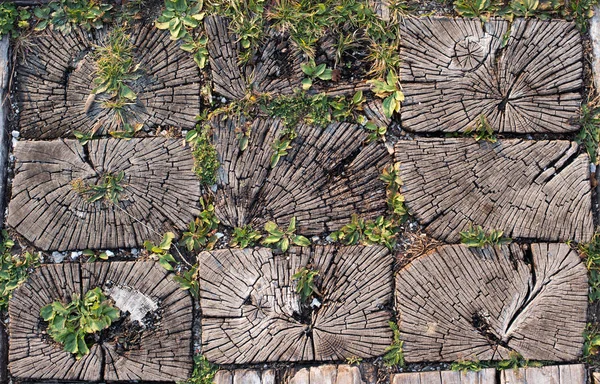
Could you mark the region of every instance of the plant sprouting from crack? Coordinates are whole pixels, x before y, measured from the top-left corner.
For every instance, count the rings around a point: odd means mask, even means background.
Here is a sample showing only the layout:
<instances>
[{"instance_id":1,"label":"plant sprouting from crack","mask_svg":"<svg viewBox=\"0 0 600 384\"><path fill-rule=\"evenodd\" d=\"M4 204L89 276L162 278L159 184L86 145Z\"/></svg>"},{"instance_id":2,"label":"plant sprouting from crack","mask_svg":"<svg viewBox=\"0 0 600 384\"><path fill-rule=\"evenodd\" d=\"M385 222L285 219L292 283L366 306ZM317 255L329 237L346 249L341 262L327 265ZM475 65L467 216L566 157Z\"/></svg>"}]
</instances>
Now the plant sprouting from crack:
<instances>
[{"instance_id":1,"label":"plant sprouting from crack","mask_svg":"<svg viewBox=\"0 0 600 384\"><path fill-rule=\"evenodd\" d=\"M198 276L199 269L198 268L198 264L194 264L187 270L181 272L172 278L179 283L181 289L189 291L192 296L197 299L199 296L200 290Z\"/></svg>"},{"instance_id":2,"label":"plant sprouting from crack","mask_svg":"<svg viewBox=\"0 0 600 384\"><path fill-rule=\"evenodd\" d=\"M82 299L79 294L73 294L71 302L64 304L59 301L55 301L41 308L40 315L44 321L48 322L47 333L56 342L62 344L64 349L74 355L77 360L89 353L89 347L93 344L86 340L86 336L93 334L107 328L120 317L120 311L110 303L100 288L97 287L86 292Z\"/></svg>"},{"instance_id":3,"label":"plant sprouting from crack","mask_svg":"<svg viewBox=\"0 0 600 384\"><path fill-rule=\"evenodd\" d=\"M503 237L503 230L492 230L488 233L480 226L475 226L470 224L467 230L460 232L461 242L468 247L475 248L483 248L487 246L499 246L511 243L512 239L511 238Z\"/></svg>"},{"instance_id":4,"label":"plant sprouting from crack","mask_svg":"<svg viewBox=\"0 0 600 384\"><path fill-rule=\"evenodd\" d=\"M2 240L0 247L0 299L0 311L4 311L8 308L8 303L13 291L17 288L27 279L29 272L39 264L39 255L26 252L22 254L12 255L12 249L15 244L8 234L7 230L1 230Z\"/></svg>"},{"instance_id":5,"label":"plant sprouting from crack","mask_svg":"<svg viewBox=\"0 0 600 384\"><path fill-rule=\"evenodd\" d=\"M481 370L486 366L479 361L475 360L476 361L464 360L458 360L460 361L453 362L450 367L451 370L454 371L466 372L470 371L477 372Z\"/></svg>"},{"instance_id":6,"label":"plant sprouting from crack","mask_svg":"<svg viewBox=\"0 0 600 384\"><path fill-rule=\"evenodd\" d=\"M600 351L600 330L596 324L587 323L583 335L584 336L583 357L584 361L589 363L593 360L597 358Z\"/></svg>"},{"instance_id":7,"label":"plant sprouting from crack","mask_svg":"<svg viewBox=\"0 0 600 384\"><path fill-rule=\"evenodd\" d=\"M384 80L379 79L367 81L372 85L372 90L376 96L383 99L382 105L384 114L386 117L391 118L394 112L400 112L401 103L404 101L404 95L400 88L398 78L394 72L390 70Z\"/></svg>"},{"instance_id":8,"label":"plant sprouting from crack","mask_svg":"<svg viewBox=\"0 0 600 384\"><path fill-rule=\"evenodd\" d=\"M258 231L253 229L251 225L249 224L241 227L236 227L233 231L231 237L230 246L233 247L245 248L254 246L262 237L261 233Z\"/></svg>"},{"instance_id":9,"label":"plant sprouting from crack","mask_svg":"<svg viewBox=\"0 0 600 384\"><path fill-rule=\"evenodd\" d=\"M293 216L286 230L281 229L276 223L269 221L266 223L264 228L268 235L261 243L264 245L274 246L283 252L286 252L291 244L299 246L309 246L311 243L309 239L300 235L296 235L296 218Z\"/></svg>"},{"instance_id":10,"label":"plant sprouting from crack","mask_svg":"<svg viewBox=\"0 0 600 384\"><path fill-rule=\"evenodd\" d=\"M89 203L93 203L99 201L105 201L116 205L121 199L125 189L124 182L124 171L121 171L115 174L109 172L100 177L97 184L88 184L80 179L72 180L71 185L72 189L76 192Z\"/></svg>"},{"instance_id":11,"label":"plant sprouting from crack","mask_svg":"<svg viewBox=\"0 0 600 384\"><path fill-rule=\"evenodd\" d=\"M201 203L203 210L197 218L188 225L188 230L183 233L180 243L186 246L188 251L199 251L203 249L212 250L218 239L216 235L217 229L220 222L215 213L214 205L207 201L201 198Z\"/></svg>"},{"instance_id":12,"label":"plant sprouting from crack","mask_svg":"<svg viewBox=\"0 0 600 384\"><path fill-rule=\"evenodd\" d=\"M577 246L579 251L585 258L585 263L588 270L589 292L589 301L592 302L600 299L600 233L595 233L590 242L588 243L581 243Z\"/></svg>"},{"instance_id":13,"label":"plant sprouting from crack","mask_svg":"<svg viewBox=\"0 0 600 384\"><path fill-rule=\"evenodd\" d=\"M302 302L306 302L315 294L320 295L319 291L316 285L315 279L319 276L319 271L311 269L307 267L302 267L291 277L296 283L296 292L300 295Z\"/></svg>"},{"instance_id":14,"label":"plant sprouting from crack","mask_svg":"<svg viewBox=\"0 0 600 384\"><path fill-rule=\"evenodd\" d=\"M218 161L217 151L211 140L212 136L212 132L210 124L198 123L195 130L190 130L186 136L186 141L190 143L192 148L192 152L194 159L194 171L202 183L206 185L212 185L216 183L216 174L220 165Z\"/></svg>"},{"instance_id":15,"label":"plant sprouting from crack","mask_svg":"<svg viewBox=\"0 0 600 384\"><path fill-rule=\"evenodd\" d=\"M380 179L386 184L386 193L389 211L391 211L395 219L401 222L406 220L407 210L404 204L405 200L404 196L401 194L400 189L403 183L400 176L400 163L397 162L383 169Z\"/></svg>"},{"instance_id":16,"label":"plant sprouting from crack","mask_svg":"<svg viewBox=\"0 0 600 384\"><path fill-rule=\"evenodd\" d=\"M396 244L396 238L398 229L394 220L383 216L379 216L374 220L365 220L354 214L353 215L350 223L345 225L337 231L332 232L330 236L334 241L349 245L363 244L364 245L372 245L377 244L385 246L389 249L393 249Z\"/></svg>"},{"instance_id":17,"label":"plant sprouting from crack","mask_svg":"<svg viewBox=\"0 0 600 384\"><path fill-rule=\"evenodd\" d=\"M274 143L272 145L273 153L270 160L270 164L271 168L275 168L279 162L280 158L285 156L288 154L288 150L292 148L291 143L297 136L296 131L292 128L286 128L281 134L279 138L275 139Z\"/></svg>"},{"instance_id":18,"label":"plant sprouting from crack","mask_svg":"<svg viewBox=\"0 0 600 384\"><path fill-rule=\"evenodd\" d=\"M581 117L580 121L581 129L577 135L576 140L579 144L584 146L589 156L592 163L598 164L598 151L600 140L600 107L596 106L595 103L590 103L581 106Z\"/></svg>"},{"instance_id":19,"label":"plant sprouting from crack","mask_svg":"<svg viewBox=\"0 0 600 384\"><path fill-rule=\"evenodd\" d=\"M384 364L389 367L395 366L400 367L404 366L405 363L403 351L403 342L400 338L400 332L398 327L396 323L392 321L389 321L389 325L393 332L393 339L392 344L385 349L385 353L383 357Z\"/></svg>"},{"instance_id":20,"label":"plant sprouting from crack","mask_svg":"<svg viewBox=\"0 0 600 384\"><path fill-rule=\"evenodd\" d=\"M179 382L176 384L213 384L215 376L219 369L218 365L213 364L204 356L200 354L196 354L194 357L194 367L193 372L191 377L185 381Z\"/></svg>"},{"instance_id":21,"label":"plant sprouting from crack","mask_svg":"<svg viewBox=\"0 0 600 384\"><path fill-rule=\"evenodd\" d=\"M465 130L465 135L471 136L477 141L487 141L491 143L496 143L497 139L492 128L489 123L485 115L481 114L478 118L473 126Z\"/></svg>"},{"instance_id":22,"label":"plant sprouting from crack","mask_svg":"<svg viewBox=\"0 0 600 384\"><path fill-rule=\"evenodd\" d=\"M157 245L149 240L144 241L143 247L149 252L150 256L153 260L157 260L162 267L168 271L173 271L174 269L173 265L176 261L170 251L173 239L175 238L175 234L171 232L168 232L163 235L161 242Z\"/></svg>"},{"instance_id":23,"label":"plant sprouting from crack","mask_svg":"<svg viewBox=\"0 0 600 384\"><path fill-rule=\"evenodd\" d=\"M324 63L317 65L311 59L308 63L304 63L300 64L301 69L306 76L302 81L302 89L306 90L310 89L313 84L314 80L318 79L323 80L331 80L333 72L331 68L327 68L326 64Z\"/></svg>"}]
</instances>

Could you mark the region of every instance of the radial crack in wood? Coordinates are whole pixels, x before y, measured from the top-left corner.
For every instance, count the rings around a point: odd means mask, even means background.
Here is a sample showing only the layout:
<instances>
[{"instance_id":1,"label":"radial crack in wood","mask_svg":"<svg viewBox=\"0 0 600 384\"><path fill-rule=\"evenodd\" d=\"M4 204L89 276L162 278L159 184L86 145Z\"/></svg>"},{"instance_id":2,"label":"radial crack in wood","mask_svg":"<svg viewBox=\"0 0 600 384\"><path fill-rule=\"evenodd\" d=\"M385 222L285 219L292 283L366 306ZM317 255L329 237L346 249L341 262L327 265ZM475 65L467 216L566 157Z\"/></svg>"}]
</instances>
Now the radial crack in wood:
<instances>
[{"instance_id":1,"label":"radial crack in wood","mask_svg":"<svg viewBox=\"0 0 600 384\"><path fill-rule=\"evenodd\" d=\"M532 244L524 253L517 244L494 248L474 249L461 245L449 245L440 247L434 252L417 259L400 271L396 278L396 300L401 338L404 342L404 355L407 362L476 360L508 360L510 351L515 351L527 359L537 360L566 361L576 360L580 356L584 340L582 335L586 324L587 292L587 271L576 251L565 244Z\"/></svg>"},{"instance_id":2,"label":"radial crack in wood","mask_svg":"<svg viewBox=\"0 0 600 384\"><path fill-rule=\"evenodd\" d=\"M141 246L145 240L159 241L164 232L182 230L199 213L200 183L192 171L193 159L190 149L181 145L181 141L161 138L127 140L111 139L92 140L84 147L76 140L61 140L42 142L19 142L14 150L16 163L7 223L37 247L46 250L110 249ZM121 172L125 175L119 184L123 189L115 203L104 198L90 203L90 194L82 193L77 186L100 186L107 175L115 176Z\"/></svg>"},{"instance_id":3,"label":"radial crack in wood","mask_svg":"<svg viewBox=\"0 0 600 384\"><path fill-rule=\"evenodd\" d=\"M193 308L191 298L160 265L152 262L105 262L99 263L45 265L37 269L23 285L15 291L9 305L10 331L9 368L15 378L43 380L97 381L127 381L131 380L160 381L186 380L192 370L192 332ZM128 339L130 346L125 346L116 329L114 338L104 337L102 343L91 346L89 354L78 360L47 336L44 331L45 327L40 316L40 308L58 299L64 304L71 302L73 292L82 295L96 287L101 287L110 298L110 288L118 287L125 288L158 303L158 310L148 314L145 328L140 329L135 343ZM122 313L129 312L129 307L125 305L120 308ZM120 327L125 327L127 321Z\"/></svg>"},{"instance_id":4,"label":"radial crack in wood","mask_svg":"<svg viewBox=\"0 0 600 384\"><path fill-rule=\"evenodd\" d=\"M203 354L211 361L221 364L238 364L283 361L343 360L352 356L366 358L382 355L391 342L391 331L388 324L391 314L385 307L392 300L392 260L386 248L357 246L347 247L320 246L313 249L292 247L287 255L273 255L269 248L220 250L200 253L200 303L203 315L202 324ZM296 284L291 276L310 262L313 269L318 270L321 277L319 305L307 314L307 304L302 304L300 297L295 291Z\"/></svg>"},{"instance_id":5,"label":"radial crack in wood","mask_svg":"<svg viewBox=\"0 0 600 384\"><path fill-rule=\"evenodd\" d=\"M577 144L567 141L500 140L494 144L461 138L429 139L399 141L395 146L396 160L401 163L401 177L404 183L402 190L409 212L421 222L432 236L450 242L460 241L459 233L467 228L471 223L482 226L487 230L498 229L504 231L504 236L552 241L574 240L580 242L589 241L593 233L593 217L591 209L591 188L588 156L579 153Z\"/></svg>"},{"instance_id":6,"label":"radial crack in wood","mask_svg":"<svg viewBox=\"0 0 600 384\"><path fill-rule=\"evenodd\" d=\"M366 133L360 126L346 123L334 123L324 129L302 124L295 129L299 136L292 141L288 154L280 159L275 168L271 168L272 145L285 128L278 119L256 119L251 122L251 133L248 149L241 151L238 144L237 131L247 123L243 119L213 120L215 144L221 165L217 178L218 189L215 200L215 211L223 224L233 227L251 224L257 227L270 220L286 227L293 216L298 220L298 232L307 235L317 235L327 231L334 231L349 223L353 213L369 219L384 214L387 209L384 184L379 179L380 172L390 163L390 157L384 146L376 142L365 145Z\"/></svg>"},{"instance_id":7,"label":"radial crack in wood","mask_svg":"<svg viewBox=\"0 0 600 384\"><path fill-rule=\"evenodd\" d=\"M453 18L405 18L401 24L401 54L402 59L401 78L405 98L401 113L403 128L416 132L462 132L473 127L481 115L486 116L493 131L522 133L527 132L569 132L578 130L579 110L582 101L583 75L583 51L580 34L574 23L559 20L547 21L532 18L516 19L510 24L506 20L494 19L482 24L479 19Z\"/></svg>"},{"instance_id":8,"label":"radial crack in wood","mask_svg":"<svg viewBox=\"0 0 600 384\"><path fill-rule=\"evenodd\" d=\"M26 56L20 58L17 67L16 94L20 112L19 128L23 138L47 139L73 136L74 131L89 133L97 130L97 134L107 134L111 131L124 130L119 125L118 109L107 108L102 105L107 97L103 94L93 95L96 66L94 56L94 46L103 44L109 31L102 30L91 33L76 29L71 33L65 35L57 31L44 33L33 38ZM200 75L198 67L189 53L181 50L177 42L170 39L168 31L162 31L150 26L132 27L130 40L133 45L133 61L141 70L141 75L138 79L125 82L136 94L136 100L125 106L121 111L129 124L142 123L148 128L174 126L192 130L195 126L195 117L200 113Z\"/></svg>"}]
</instances>

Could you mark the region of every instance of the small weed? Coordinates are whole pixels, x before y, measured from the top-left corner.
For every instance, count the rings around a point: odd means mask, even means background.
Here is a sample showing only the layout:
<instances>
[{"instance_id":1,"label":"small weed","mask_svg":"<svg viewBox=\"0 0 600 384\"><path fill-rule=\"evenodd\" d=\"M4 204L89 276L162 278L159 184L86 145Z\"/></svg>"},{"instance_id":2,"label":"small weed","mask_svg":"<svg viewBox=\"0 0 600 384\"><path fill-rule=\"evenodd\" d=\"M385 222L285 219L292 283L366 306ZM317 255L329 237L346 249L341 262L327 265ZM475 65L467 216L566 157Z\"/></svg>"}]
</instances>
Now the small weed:
<instances>
[{"instance_id":1,"label":"small weed","mask_svg":"<svg viewBox=\"0 0 600 384\"><path fill-rule=\"evenodd\" d=\"M343 226L340 230L333 232L330 236L334 241L341 242L347 245L355 245L359 243L364 240L364 233L366 229L365 221L357 215L353 213L350 223Z\"/></svg>"},{"instance_id":2,"label":"small weed","mask_svg":"<svg viewBox=\"0 0 600 384\"><path fill-rule=\"evenodd\" d=\"M403 183L400 177L400 163L396 162L383 170L380 178L386 185L386 193L388 201L388 207L396 219L403 222L406 218L407 210L404 204L405 200L403 195L401 194L400 189Z\"/></svg>"},{"instance_id":3,"label":"small weed","mask_svg":"<svg viewBox=\"0 0 600 384\"><path fill-rule=\"evenodd\" d=\"M242 125L235 128L236 136L238 140L238 144L239 148L242 152L246 150L248 146L251 134L252 128L251 129L252 123L248 121Z\"/></svg>"},{"instance_id":4,"label":"small weed","mask_svg":"<svg viewBox=\"0 0 600 384\"><path fill-rule=\"evenodd\" d=\"M12 255L11 251L15 244L13 240L8 235L7 230L2 230L2 242L0 245L0 258L0 311L4 311L8 308L8 303L13 291L21 285L27 278L30 270L36 267L39 263L39 256L25 252L24 254Z\"/></svg>"},{"instance_id":5,"label":"small weed","mask_svg":"<svg viewBox=\"0 0 600 384\"><path fill-rule=\"evenodd\" d=\"M117 204L120 200L125 189L123 185L124 175L124 171L121 171L115 174L109 173L104 174L98 181L98 184L94 185L90 185L84 182L80 179L77 179L71 182L72 189L85 199L88 203L92 203L103 200L110 203Z\"/></svg>"},{"instance_id":6,"label":"small weed","mask_svg":"<svg viewBox=\"0 0 600 384\"><path fill-rule=\"evenodd\" d=\"M108 261L110 257L108 252L100 252L89 249L85 249L87 250L82 251L82 255L88 257L87 262L95 262L98 260Z\"/></svg>"},{"instance_id":7,"label":"small weed","mask_svg":"<svg viewBox=\"0 0 600 384\"><path fill-rule=\"evenodd\" d=\"M164 235L160 244L156 245L152 242L147 240L143 243L144 247L150 254L150 258L157 260L162 267L168 271L173 271L174 269L173 265L176 261L170 252L172 241L175 237L175 234L171 232L164 233Z\"/></svg>"},{"instance_id":8,"label":"small weed","mask_svg":"<svg viewBox=\"0 0 600 384\"><path fill-rule=\"evenodd\" d=\"M310 269L306 267L303 267L291 277L296 283L296 291L300 296L302 301L305 302L309 299L315 294L319 295L319 292L315 284L315 278L319 275L318 271Z\"/></svg>"},{"instance_id":9,"label":"small weed","mask_svg":"<svg viewBox=\"0 0 600 384\"><path fill-rule=\"evenodd\" d=\"M143 127L143 123L136 123L132 124L128 123L122 123L122 130L118 130L109 132L112 137L120 139L128 140L134 137L136 133L140 131Z\"/></svg>"},{"instance_id":10,"label":"small weed","mask_svg":"<svg viewBox=\"0 0 600 384\"><path fill-rule=\"evenodd\" d=\"M212 185L216 183L216 174L219 167L218 157L216 149L211 141L211 127L207 124L198 124L195 130L188 132L186 139L192 146L192 152L195 160L194 165L194 171L203 184L208 185Z\"/></svg>"},{"instance_id":11,"label":"small weed","mask_svg":"<svg viewBox=\"0 0 600 384\"><path fill-rule=\"evenodd\" d=\"M76 25L88 30L101 28L104 23L111 21L112 17L109 11L114 7L101 1L83 0L59 0L50 2L47 6L38 7L34 9L34 14L38 21L35 30L39 31L46 29L50 24L55 29L65 34L69 34Z\"/></svg>"},{"instance_id":12,"label":"small weed","mask_svg":"<svg viewBox=\"0 0 600 384\"><path fill-rule=\"evenodd\" d=\"M380 139L384 142L385 142L385 135L387 132L387 127L385 126L378 126L372 122L367 122L364 127L370 132L367 138L367 141L370 142Z\"/></svg>"},{"instance_id":13,"label":"small weed","mask_svg":"<svg viewBox=\"0 0 600 384\"><path fill-rule=\"evenodd\" d=\"M512 239L510 238L503 237L503 231L499 230L492 230L488 233L480 226L473 226L471 223L466 231L460 232L461 239L461 243L465 244L468 247L479 248L483 248L487 246L498 246L511 243Z\"/></svg>"},{"instance_id":14,"label":"small weed","mask_svg":"<svg viewBox=\"0 0 600 384\"><path fill-rule=\"evenodd\" d=\"M72 294L72 301L65 305L59 301L55 301L41 308L40 315L48 324L47 333L55 341L63 345L65 350L75 355L77 361L87 354L91 345L86 339L86 335L93 334L107 328L120 317L120 311L109 302L100 288L96 287L85 294L82 300L78 294Z\"/></svg>"},{"instance_id":15,"label":"small weed","mask_svg":"<svg viewBox=\"0 0 600 384\"><path fill-rule=\"evenodd\" d=\"M582 33L586 33L588 30L588 21L594 14L594 6L598 4L598 0L575 0L568 2L568 7L564 12L568 19L573 19L578 28Z\"/></svg>"},{"instance_id":16,"label":"small weed","mask_svg":"<svg viewBox=\"0 0 600 384\"><path fill-rule=\"evenodd\" d=\"M371 80L367 81L372 85L372 90L376 96L383 99L383 112L386 117L391 118L394 112L400 112L401 102L404 102L404 95L401 90L397 76L391 71L389 71L385 80Z\"/></svg>"},{"instance_id":17,"label":"small weed","mask_svg":"<svg viewBox=\"0 0 600 384\"><path fill-rule=\"evenodd\" d=\"M600 331L597 326L590 323L588 323L585 328L584 333L583 359L588 362L592 360L597 357L600 350Z\"/></svg>"},{"instance_id":18,"label":"small weed","mask_svg":"<svg viewBox=\"0 0 600 384\"><path fill-rule=\"evenodd\" d=\"M350 98L342 96L336 97L330 100L329 103L333 120L338 121L345 121L352 118L358 121L359 117L358 112L363 110L363 104L366 100L366 97L364 96L362 91L358 91ZM370 129L370 126L365 128Z\"/></svg>"},{"instance_id":19,"label":"small weed","mask_svg":"<svg viewBox=\"0 0 600 384\"><path fill-rule=\"evenodd\" d=\"M465 372L472 371L477 372L484 368L486 366L479 361L460 360L456 362L451 363L450 370L455 371Z\"/></svg>"},{"instance_id":20,"label":"small weed","mask_svg":"<svg viewBox=\"0 0 600 384\"><path fill-rule=\"evenodd\" d=\"M245 248L254 246L261 238L262 236L259 232L253 229L251 225L247 224L242 227L238 227L233 230L231 239L230 246L234 247Z\"/></svg>"},{"instance_id":21,"label":"small weed","mask_svg":"<svg viewBox=\"0 0 600 384\"><path fill-rule=\"evenodd\" d=\"M201 200L203 210L197 218L188 225L188 231L184 232L181 240L181 244L186 246L189 251L200 251L201 249L212 250L218 239L216 234L220 221L216 216L214 210L214 204Z\"/></svg>"},{"instance_id":22,"label":"small weed","mask_svg":"<svg viewBox=\"0 0 600 384\"><path fill-rule=\"evenodd\" d=\"M310 96L305 93L298 93L288 96L281 96L273 99L266 103L262 108L269 116L280 118L286 127L295 127L302 122L315 125L319 127L324 127L331 123L332 119L329 102L327 96L321 95Z\"/></svg>"},{"instance_id":23,"label":"small weed","mask_svg":"<svg viewBox=\"0 0 600 384\"><path fill-rule=\"evenodd\" d=\"M85 145L94 138L94 136L95 132L91 132L89 133L77 131L73 131L74 136L79 142L82 146Z\"/></svg>"},{"instance_id":24,"label":"small weed","mask_svg":"<svg viewBox=\"0 0 600 384\"><path fill-rule=\"evenodd\" d=\"M351 356L344 359L346 360L346 364L351 365L359 365L362 363L363 359L359 357L355 356Z\"/></svg>"},{"instance_id":25,"label":"small weed","mask_svg":"<svg viewBox=\"0 0 600 384\"><path fill-rule=\"evenodd\" d=\"M593 234L594 235L589 243L579 243L578 248L579 252L585 257L585 261L589 274L589 298L590 302L600 299L600 233Z\"/></svg>"},{"instance_id":26,"label":"small weed","mask_svg":"<svg viewBox=\"0 0 600 384\"><path fill-rule=\"evenodd\" d=\"M509 369L518 370L519 368L536 367L541 367L543 363L537 362L533 362L529 360L524 358L518 353L514 351L509 351L509 359L507 360L498 361L495 365L496 370L505 370Z\"/></svg>"},{"instance_id":27,"label":"small weed","mask_svg":"<svg viewBox=\"0 0 600 384\"><path fill-rule=\"evenodd\" d=\"M380 79L386 77L386 74L393 73L397 73L397 69L400 65L399 48L399 39L394 39L389 41L379 42L375 39L371 39L370 48L370 52L366 59L372 64L368 74Z\"/></svg>"},{"instance_id":28,"label":"small weed","mask_svg":"<svg viewBox=\"0 0 600 384\"><path fill-rule=\"evenodd\" d=\"M268 235L261 243L265 245L272 245L283 252L286 252L291 244L299 246L308 246L311 244L310 240L303 236L295 234L296 230L296 218L293 216L287 229L288 230L283 230L277 226L277 224L271 221L267 222L264 227Z\"/></svg>"},{"instance_id":29,"label":"small weed","mask_svg":"<svg viewBox=\"0 0 600 384\"><path fill-rule=\"evenodd\" d=\"M396 243L396 238L398 230L394 220L380 216L373 220L366 221L356 215L352 215L351 222L343 227L339 230L331 233L331 238L335 241L341 242L347 245L357 245L355 244L372 245L377 244L385 246L389 249L393 249Z\"/></svg>"},{"instance_id":30,"label":"small weed","mask_svg":"<svg viewBox=\"0 0 600 384\"><path fill-rule=\"evenodd\" d=\"M195 264L186 271L184 271L173 277L174 281L179 282L181 290L188 290L195 299L199 298L200 287L199 289L198 273L199 269L197 264Z\"/></svg>"},{"instance_id":31,"label":"small weed","mask_svg":"<svg viewBox=\"0 0 600 384\"><path fill-rule=\"evenodd\" d=\"M187 380L183 382L179 382L178 384L212 384L216 374L219 369L217 365L210 363L204 356L200 354L196 354L194 357L194 369L191 377Z\"/></svg>"},{"instance_id":32,"label":"small weed","mask_svg":"<svg viewBox=\"0 0 600 384\"><path fill-rule=\"evenodd\" d=\"M467 17L479 18L483 21L488 21L491 16L500 9L500 3L496 0L458 0L454 2L454 7L456 11L460 16Z\"/></svg>"},{"instance_id":33,"label":"small weed","mask_svg":"<svg viewBox=\"0 0 600 384\"><path fill-rule=\"evenodd\" d=\"M28 28L29 24L28 20L32 17L27 9L22 8L18 9L12 2L4 2L0 4L0 36L9 35L15 39L18 35L18 30Z\"/></svg>"},{"instance_id":34,"label":"small weed","mask_svg":"<svg viewBox=\"0 0 600 384\"><path fill-rule=\"evenodd\" d=\"M294 129L285 128L281 134L279 138L275 139L274 143L272 145L273 153L270 160L270 167L275 168L278 163L280 159L288 154L288 150L292 148L291 143L297 136L297 134Z\"/></svg>"},{"instance_id":35,"label":"small weed","mask_svg":"<svg viewBox=\"0 0 600 384\"><path fill-rule=\"evenodd\" d=\"M325 63L317 65L312 60L307 63L303 63L300 65L303 72L307 77L302 80L302 89L307 90L311 88L315 79L326 80L331 80L333 71L329 68L326 67Z\"/></svg>"},{"instance_id":36,"label":"small weed","mask_svg":"<svg viewBox=\"0 0 600 384\"><path fill-rule=\"evenodd\" d=\"M393 338L392 345L386 347L384 356L383 357L384 364L389 367L397 366L401 367L405 365L405 362L403 352L403 342L400 338L400 334L399 329L396 323L392 321L389 321L389 325L393 332Z\"/></svg>"},{"instance_id":37,"label":"small weed","mask_svg":"<svg viewBox=\"0 0 600 384\"><path fill-rule=\"evenodd\" d=\"M577 135L576 140L580 145L584 145L591 161L595 164L598 164L598 149L600 141L600 107L588 104L586 105L582 105L581 110L581 118L580 122L581 126L581 130Z\"/></svg>"},{"instance_id":38,"label":"small weed","mask_svg":"<svg viewBox=\"0 0 600 384\"><path fill-rule=\"evenodd\" d=\"M492 128L489 123L485 115L480 115L475 124L474 127L468 128L464 133L473 137L477 141L483 140L492 143L496 143L497 139Z\"/></svg>"}]
</instances>

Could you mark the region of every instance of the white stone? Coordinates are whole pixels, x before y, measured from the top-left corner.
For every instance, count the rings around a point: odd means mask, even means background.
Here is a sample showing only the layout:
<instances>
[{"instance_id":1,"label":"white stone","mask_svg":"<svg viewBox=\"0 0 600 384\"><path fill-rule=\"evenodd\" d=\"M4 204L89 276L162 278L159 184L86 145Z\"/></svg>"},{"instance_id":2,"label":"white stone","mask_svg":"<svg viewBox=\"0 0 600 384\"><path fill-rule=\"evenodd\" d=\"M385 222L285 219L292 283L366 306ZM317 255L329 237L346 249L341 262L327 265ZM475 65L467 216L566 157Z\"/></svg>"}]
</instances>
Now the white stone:
<instances>
[{"instance_id":1,"label":"white stone","mask_svg":"<svg viewBox=\"0 0 600 384\"><path fill-rule=\"evenodd\" d=\"M16 139L18 139L20 135L20 132L19 132L15 130L14 129L11 133L12 137Z\"/></svg>"},{"instance_id":2,"label":"white stone","mask_svg":"<svg viewBox=\"0 0 600 384\"><path fill-rule=\"evenodd\" d=\"M105 253L108 257L113 257L115 254L111 251L110 250L106 250Z\"/></svg>"},{"instance_id":3,"label":"white stone","mask_svg":"<svg viewBox=\"0 0 600 384\"><path fill-rule=\"evenodd\" d=\"M51 256L55 264L56 263L61 263L64 259L66 255L66 254L60 252L54 251Z\"/></svg>"}]
</instances>

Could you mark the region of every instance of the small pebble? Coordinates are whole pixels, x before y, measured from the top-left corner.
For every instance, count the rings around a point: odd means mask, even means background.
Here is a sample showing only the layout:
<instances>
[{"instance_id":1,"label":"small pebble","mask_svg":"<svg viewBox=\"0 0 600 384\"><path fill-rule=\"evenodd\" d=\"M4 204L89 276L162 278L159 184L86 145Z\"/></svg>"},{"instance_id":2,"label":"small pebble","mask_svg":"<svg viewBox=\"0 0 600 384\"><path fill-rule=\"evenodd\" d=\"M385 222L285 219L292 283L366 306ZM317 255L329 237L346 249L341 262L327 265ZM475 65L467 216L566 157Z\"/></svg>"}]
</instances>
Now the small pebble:
<instances>
[{"instance_id":1,"label":"small pebble","mask_svg":"<svg viewBox=\"0 0 600 384\"><path fill-rule=\"evenodd\" d=\"M112 251L108 250L105 251L105 252L108 257L113 257L115 255Z\"/></svg>"},{"instance_id":2,"label":"small pebble","mask_svg":"<svg viewBox=\"0 0 600 384\"><path fill-rule=\"evenodd\" d=\"M596 171L596 165L594 163L590 163L590 171L591 173L595 173Z\"/></svg>"},{"instance_id":3,"label":"small pebble","mask_svg":"<svg viewBox=\"0 0 600 384\"><path fill-rule=\"evenodd\" d=\"M220 238L224 237L224 234L220 232L217 232L215 235L216 237L220 239Z\"/></svg>"},{"instance_id":4,"label":"small pebble","mask_svg":"<svg viewBox=\"0 0 600 384\"><path fill-rule=\"evenodd\" d=\"M314 308L320 308L321 304L321 303L317 298L313 298L312 302L311 302L310 306Z\"/></svg>"},{"instance_id":5,"label":"small pebble","mask_svg":"<svg viewBox=\"0 0 600 384\"><path fill-rule=\"evenodd\" d=\"M61 263L64 259L66 255L62 253L55 251L53 251L51 256L55 264L56 263Z\"/></svg>"},{"instance_id":6,"label":"small pebble","mask_svg":"<svg viewBox=\"0 0 600 384\"><path fill-rule=\"evenodd\" d=\"M139 250L137 248L133 248L131 249L131 253L133 256L137 256L139 254Z\"/></svg>"},{"instance_id":7,"label":"small pebble","mask_svg":"<svg viewBox=\"0 0 600 384\"><path fill-rule=\"evenodd\" d=\"M18 131L14 130L11 133L12 137L17 139L18 138L20 137L20 133Z\"/></svg>"},{"instance_id":8,"label":"small pebble","mask_svg":"<svg viewBox=\"0 0 600 384\"><path fill-rule=\"evenodd\" d=\"M72 252L71 251L71 256L70 256L72 260L76 260L79 256L79 252L74 252L76 251Z\"/></svg>"},{"instance_id":9,"label":"small pebble","mask_svg":"<svg viewBox=\"0 0 600 384\"><path fill-rule=\"evenodd\" d=\"M215 184L210 186L211 191L212 191L216 193L218 189L218 186Z\"/></svg>"},{"instance_id":10,"label":"small pebble","mask_svg":"<svg viewBox=\"0 0 600 384\"><path fill-rule=\"evenodd\" d=\"M333 240L329 234L325 239L325 240L329 242L333 242Z\"/></svg>"},{"instance_id":11,"label":"small pebble","mask_svg":"<svg viewBox=\"0 0 600 384\"><path fill-rule=\"evenodd\" d=\"M12 146L15 147L17 145L18 141L17 139L13 138L12 141Z\"/></svg>"},{"instance_id":12,"label":"small pebble","mask_svg":"<svg viewBox=\"0 0 600 384\"><path fill-rule=\"evenodd\" d=\"M313 241L311 242L318 242L320 238L318 237L320 236L313 236L311 240Z\"/></svg>"},{"instance_id":13,"label":"small pebble","mask_svg":"<svg viewBox=\"0 0 600 384\"><path fill-rule=\"evenodd\" d=\"M225 101L227 101L225 97L222 97L221 99L221 103L223 103L223 104L227 102Z\"/></svg>"}]
</instances>

